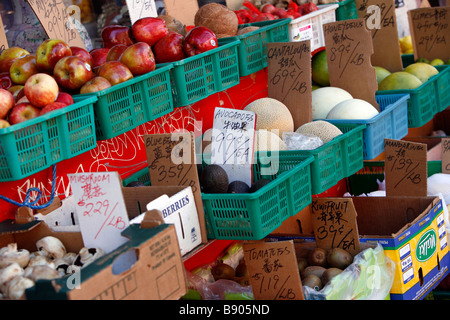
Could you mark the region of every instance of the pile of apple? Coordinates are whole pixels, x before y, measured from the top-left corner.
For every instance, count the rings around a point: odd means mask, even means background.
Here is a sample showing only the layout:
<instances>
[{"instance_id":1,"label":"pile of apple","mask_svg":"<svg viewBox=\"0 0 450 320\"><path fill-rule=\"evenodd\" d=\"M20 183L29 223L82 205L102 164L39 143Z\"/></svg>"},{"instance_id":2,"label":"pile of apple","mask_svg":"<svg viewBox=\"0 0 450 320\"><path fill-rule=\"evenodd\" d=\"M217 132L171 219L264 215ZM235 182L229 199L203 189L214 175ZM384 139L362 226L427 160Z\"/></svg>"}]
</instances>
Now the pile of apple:
<instances>
[{"instance_id":1,"label":"pile of apple","mask_svg":"<svg viewBox=\"0 0 450 320\"><path fill-rule=\"evenodd\" d=\"M0 58L0 128L19 123L57 109L73 104L72 95L97 92L105 89L156 69L156 64L177 61L215 48L219 45L215 33L205 27L197 26L184 35L167 27L163 18L146 17L136 21L132 26L112 25L104 27L101 33L104 47L88 51L83 48L71 46L59 39L49 39L42 42L34 55L21 47L12 47L3 51Z\"/></svg>"}]
</instances>

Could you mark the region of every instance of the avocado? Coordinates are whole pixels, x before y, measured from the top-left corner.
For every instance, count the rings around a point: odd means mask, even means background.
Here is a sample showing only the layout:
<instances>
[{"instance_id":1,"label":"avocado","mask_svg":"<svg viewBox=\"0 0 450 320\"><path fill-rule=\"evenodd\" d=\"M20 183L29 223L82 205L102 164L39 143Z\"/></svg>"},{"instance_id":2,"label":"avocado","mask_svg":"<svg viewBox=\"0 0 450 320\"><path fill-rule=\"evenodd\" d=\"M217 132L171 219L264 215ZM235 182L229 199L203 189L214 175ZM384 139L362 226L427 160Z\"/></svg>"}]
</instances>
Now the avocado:
<instances>
[{"instance_id":1,"label":"avocado","mask_svg":"<svg viewBox=\"0 0 450 320\"><path fill-rule=\"evenodd\" d=\"M333 268L329 268L324 271L321 277L321 282L322 280L323 285L325 285L330 281L336 276L340 274L340 273L344 271L342 269L331 267Z\"/></svg>"},{"instance_id":2,"label":"avocado","mask_svg":"<svg viewBox=\"0 0 450 320\"><path fill-rule=\"evenodd\" d=\"M250 187L244 182L239 180L235 180L229 184L227 192L230 193L248 193L250 189Z\"/></svg>"},{"instance_id":3,"label":"avocado","mask_svg":"<svg viewBox=\"0 0 450 320\"><path fill-rule=\"evenodd\" d=\"M250 188L249 193L252 193L257 191L266 185L271 182L271 180L265 179L260 179L254 182L253 182Z\"/></svg>"},{"instance_id":4,"label":"avocado","mask_svg":"<svg viewBox=\"0 0 450 320\"><path fill-rule=\"evenodd\" d=\"M341 248L332 248L328 250L327 255L327 262L329 266L329 267L333 267L338 268L343 270L347 267L352 263L353 259L350 253L345 250Z\"/></svg>"},{"instance_id":5,"label":"avocado","mask_svg":"<svg viewBox=\"0 0 450 320\"><path fill-rule=\"evenodd\" d=\"M228 189L229 181L228 175L224 169L220 166L216 164L208 164L202 171L200 181L204 193L226 193Z\"/></svg>"},{"instance_id":6,"label":"avocado","mask_svg":"<svg viewBox=\"0 0 450 320\"><path fill-rule=\"evenodd\" d=\"M307 261L308 259L308 264L312 266L319 266L326 267L327 265L327 252L325 249L321 248L315 248L308 254Z\"/></svg>"}]
</instances>

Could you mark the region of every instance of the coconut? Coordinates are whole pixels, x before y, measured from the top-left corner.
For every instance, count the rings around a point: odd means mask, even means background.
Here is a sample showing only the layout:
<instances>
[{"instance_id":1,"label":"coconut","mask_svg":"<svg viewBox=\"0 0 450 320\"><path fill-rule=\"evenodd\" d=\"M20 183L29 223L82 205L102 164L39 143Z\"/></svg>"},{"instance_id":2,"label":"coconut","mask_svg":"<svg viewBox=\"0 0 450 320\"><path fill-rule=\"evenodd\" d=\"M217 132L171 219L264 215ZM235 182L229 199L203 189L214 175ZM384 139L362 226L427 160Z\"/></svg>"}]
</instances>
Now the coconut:
<instances>
[{"instance_id":1,"label":"coconut","mask_svg":"<svg viewBox=\"0 0 450 320\"><path fill-rule=\"evenodd\" d=\"M259 29L259 27L257 26L248 26L243 28L242 28L238 30L236 35L239 35L251 32Z\"/></svg>"},{"instance_id":2,"label":"coconut","mask_svg":"<svg viewBox=\"0 0 450 320\"><path fill-rule=\"evenodd\" d=\"M186 35L187 31L186 32L186 27L182 22L171 16L166 14L162 15L159 15L158 18L160 18L164 20L166 24L166 26L169 30L170 31L174 31L184 36Z\"/></svg>"},{"instance_id":3,"label":"coconut","mask_svg":"<svg viewBox=\"0 0 450 320\"><path fill-rule=\"evenodd\" d=\"M216 34L227 35L232 36L236 35L238 27L238 19L234 11L223 5L218 3L208 3L199 8L195 15L194 20L194 26L202 26L206 27L212 31Z\"/></svg>"}]
</instances>

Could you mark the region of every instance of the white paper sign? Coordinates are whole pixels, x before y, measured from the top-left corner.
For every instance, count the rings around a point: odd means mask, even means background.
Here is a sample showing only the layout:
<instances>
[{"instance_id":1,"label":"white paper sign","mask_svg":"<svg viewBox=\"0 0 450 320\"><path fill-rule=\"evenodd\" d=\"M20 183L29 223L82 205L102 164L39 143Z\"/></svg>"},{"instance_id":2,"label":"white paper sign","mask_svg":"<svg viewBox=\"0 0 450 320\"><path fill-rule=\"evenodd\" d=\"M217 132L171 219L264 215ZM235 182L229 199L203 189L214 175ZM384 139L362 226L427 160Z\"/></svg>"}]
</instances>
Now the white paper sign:
<instances>
[{"instance_id":1,"label":"white paper sign","mask_svg":"<svg viewBox=\"0 0 450 320\"><path fill-rule=\"evenodd\" d=\"M157 17L157 11L156 7L155 2L154 0L126 0L127 5L129 12L130 18L132 25L133 23L141 18L148 17Z\"/></svg>"},{"instance_id":2,"label":"white paper sign","mask_svg":"<svg viewBox=\"0 0 450 320\"><path fill-rule=\"evenodd\" d=\"M80 230L73 196L69 196L62 200L61 201L61 206L50 212L46 214L37 213L35 216L36 219L44 221L52 230L64 232L71 231L75 232Z\"/></svg>"},{"instance_id":3,"label":"white paper sign","mask_svg":"<svg viewBox=\"0 0 450 320\"><path fill-rule=\"evenodd\" d=\"M121 232L129 225L129 221L121 190L122 186L117 172L98 172L94 173L84 173L68 174L71 187L75 202L75 206L85 247L98 247L103 249L107 254L129 240L121 235Z\"/></svg>"},{"instance_id":4,"label":"white paper sign","mask_svg":"<svg viewBox=\"0 0 450 320\"><path fill-rule=\"evenodd\" d=\"M214 114L211 144L211 163L221 165L228 174L229 182L239 180L251 185L252 181L252 167L256 118L256 114L252 111L229 109L231 108L216 108Z\"/></svg>"}]
</instances>

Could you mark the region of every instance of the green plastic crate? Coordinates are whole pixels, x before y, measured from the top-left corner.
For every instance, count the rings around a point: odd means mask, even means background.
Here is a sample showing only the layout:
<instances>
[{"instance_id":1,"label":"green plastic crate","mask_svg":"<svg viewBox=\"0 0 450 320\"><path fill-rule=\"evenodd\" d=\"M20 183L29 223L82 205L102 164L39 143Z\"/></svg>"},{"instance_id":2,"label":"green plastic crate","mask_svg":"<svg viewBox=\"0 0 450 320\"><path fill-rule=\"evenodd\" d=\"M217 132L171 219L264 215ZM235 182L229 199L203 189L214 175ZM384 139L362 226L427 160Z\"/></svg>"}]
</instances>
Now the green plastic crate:
<instances>
[{"instance_id":1,"label":"green plastic crate","mask_svg":"<svg viewBox=\"0 0 450 320\"><path fill-rule=\"evenodd\" d=\"M238 25L240 29L248 26L257 26L259 29L240 35L232 37L219 38L219 44L224 44L239 40L240 42L238 47L239 65L239 72L240 76L246 76L263 69L267 66L267 43L276 42L289 42L289 24L292 19L279 19L275 20L265 21Z\"/></svg>"},{"instance_id":2,"label":"green plastic crate","mask_svg":"<svg viewBox=\"0 0 450 320\"><path fill-rule=\"evenodd\" d=\"M280 165L280 170L272 175L261 175L262 165L273 159L267 158L261 158L253 165L254 181L264 178L272 181L254 193L232 194L202 194L208 238L215 239L260 240L279 227L284 220L291 216L295 215L312 202L310 168L313 158L309 156L299 157L293 166ZM283 164L291 160L279 159L280 163ZM282 168L289 168L287 171Z\"/></svg>"},{"instance_id":3,"label":"green plastic crate","mask_svg":"<svg viewBox=\"0 0 450 320\"><path fill-rule=\"evenodd\" d=\"M238 61L238 51L237 49L240 41L236 40L223 45L219 45L219 47L185 59L178 61L172 63L171 78L174 107L186 106L203 99L213 94L227 89L238 84L240 80Z\"/></svg>"},{"instance_id":4,"label":"green plastic crate","mask_svg":"<svg viewBox=\"0 0 450 320\"><path fill-rule=\"evenodd\" d=\"M94 104L98 100L95 96L83 97L74 97L75 103L64 108L58 109L38 117L4 128L0 130L0 181L13 181L27 177L63 160L69 159L94 148L97 143L95 133Z\"/></svg>"},{"instance_id":5,"label":"green plastic crate","mask_svg":"<svg viewBox=\"0 0 450 320\"><path fill-rule=\"evenodd\" d=\"M355 0L344 0L339 2L329 3L330 4L339 4L339 6L336 10L336 21L339 21L351 19L357 19L358 17L356 5Z\"/></svg>"},{"instance_id":6,"label":"green plastic crate","mask_svg":"<svg viewBox=\"0 0 450 320\"><path fill-rule=\"evenodd\" d=\"M81 94L76 96L85 96L92 95L96 96L98 100L95 104L94 109L96 125L96 132L97 140L104 140L112 138L131 130L142 124L156 119L172 111L174 107L173 103L172 90L170 82L170 71L172 67L171 63L161 67L157 67L154 71L135 77L127 81L95 93Z\"/></svg>"}]
</instances>

